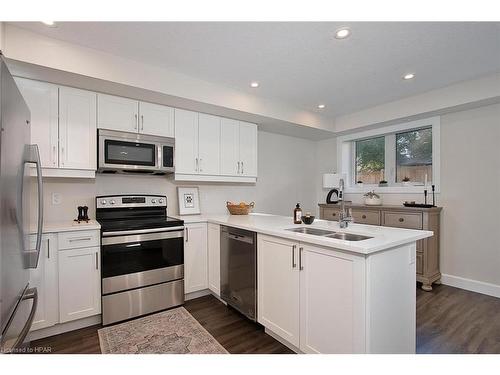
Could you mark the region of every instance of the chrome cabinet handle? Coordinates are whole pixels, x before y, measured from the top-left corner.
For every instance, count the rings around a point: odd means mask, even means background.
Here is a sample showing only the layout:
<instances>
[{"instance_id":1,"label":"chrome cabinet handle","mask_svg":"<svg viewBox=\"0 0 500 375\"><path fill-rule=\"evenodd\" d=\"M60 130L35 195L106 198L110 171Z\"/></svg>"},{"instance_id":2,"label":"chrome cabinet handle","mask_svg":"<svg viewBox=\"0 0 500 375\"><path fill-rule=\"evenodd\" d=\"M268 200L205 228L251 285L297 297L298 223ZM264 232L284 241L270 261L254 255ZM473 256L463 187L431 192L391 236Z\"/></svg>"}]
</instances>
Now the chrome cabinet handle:
<instances>
[{"instance_id":1,"label":"chrome cabinet handle","mask_svg":"<svg viewBox=\"0 0 500 375\"><path fill-rule=\"evenodd\" d=\"M244 163L245 162L241 161L241 174L244 174Z\"/></svg>"},{"instance_id":2,"label":"chrome cabinet handle","mask_svg":"<svg viewBox=\"0 0 500 375\"><path fill-rule=\"evenodd\" d=\"M240 174L240 161L238 161L237 164L237 174Z\"/></svg>"},{"instance_id":3,"label":"chrome cabinet handle","mask_svg":"<svg viewBox=\"0 0 500 375\"><path fill-rule=\"evenodd\" d=\"M295 257L295 253L296 245L293 245L292 248L292 269L295 268L296 268Z\"/></svg>"},{"instance_id":4,"label":"chrome cabinet handle","mask_svg":"<svg viewBox=\"0 0 500 375\"><path fill-rule=\"evenodd\" d=\"M95 255L96 266L96 270L100 269L99 268L98 256L98 252L96 252Z\"/></svg>"},{"instance_id":5,"label":"chrome cabinet handle","mask_svg":"<svg viewBox=\"0 0 500 375\"><path fill-rule=\"evenodd\" d=\"M50 238L48 238L47 241L47 258L50 259Z\"/></svg>"},{"instance_id":6,"label":"chrome cabinet handle","mask_svg":"<svg viewBox=\"0 0 500 375\"><path fill-rule=\"evenodd\" d=\"M136 114L134 115L135 119L135 124L134 129L138 130L138 115Z\"/></svg>"},{"instance_id":7,"label":"chrome cabinet handle","mask_svg":"<svg viewBox=\"0 0 500 375\"><path fill-rule=\"evenodd\" d=\"M186 240L184 241L188 242L189 240L189 230L186 226L185 231L186 229Z\"/></svg>"},{"instance_id":8,"label":"chrome cabinet handle","mask_svg":"<svg viewBox=\"0 0 500 375\"><path fill-rule=\"evenodd\" d=\"M199 171L199 163L198 158L195 158L195 164L196 162L195 171Z\"/></svg>"},{"instance_id":9,"label":"chrome cabinet handle","mask_svg":"<svg viewBox=\"0 0 500 375\"><path fill-rule=\"evenodd\" d=\"M145 116L141 115L141 131L145 130L144 129L144 117Z\"/></svg>"},{"instance_id":10,"label":"chrome cabinet handle","mask_svg":"<svg viewBox=\"0 0 500 375\"><path fill-rule=\"evenodd\" d=\"M200 158L199 161L199 171L202 172L203 170L201 165L202 163L202 158Z\"/></svg>"},{"instance_id":11,"label":"chrome cabinet handle","mask_svg":"<svg viewBox=\"0 0 500 375\"><path fill-rule=\"evenodd\" d=\"M61 166L64 166L64 157L65 153L64 146L61 146L61 158L60 162Z\"/></svg>"},{"instance_id":12,"label":"chrome cabinet handle","mask_svg":"<svg viewBox=\"0 0 500 375\"><path fill-rule=\"evenodd\" d=\"M78 238L75 238L69 239L69 242L82 241L89 241L93 238L89 237L82 237Z\"/></svg>"},{"instance_id":13,"label":"chrome cabinet handle","mask_svg":"<svg viewBox=\"0 0 500 375\"><path fill-rule=\"evenodd\" d=\"M53 148L52 157L53 165L56 166L56 151L57 153L56 145L54 145Z\"/></svg>"},{"instance_id":14,"label":"chrome cabinet handle","mask_svg":"<svg viewBox=\"0 0 500 375\"><path fill-rule=\"evenodd\" d=\"M303 247L300 247L299 250L299 270L303 270L304 268L302 264L302 259Z\"/></svg>"}]
</instances>

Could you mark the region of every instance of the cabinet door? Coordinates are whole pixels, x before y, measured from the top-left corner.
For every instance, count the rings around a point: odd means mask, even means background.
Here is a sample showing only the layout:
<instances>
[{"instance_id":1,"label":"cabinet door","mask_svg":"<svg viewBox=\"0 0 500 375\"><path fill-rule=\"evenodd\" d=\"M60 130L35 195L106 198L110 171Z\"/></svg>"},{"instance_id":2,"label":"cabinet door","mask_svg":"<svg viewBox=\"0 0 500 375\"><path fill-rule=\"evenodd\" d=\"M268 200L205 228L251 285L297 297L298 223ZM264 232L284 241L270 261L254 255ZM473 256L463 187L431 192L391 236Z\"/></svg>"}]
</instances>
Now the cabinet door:
<instances>
[{"instance_id":1,"label":"cabinet door","mask_svg":"<svg viewBox=\"0 0 500 375\"><path fill-rule=\"evenodd\" d=\"M258 234L258 265L257 269L258 277L258 322L295 346L299 347L299 276L297 243L278 238Z\"/></svg>"},{"instance_id":2,"label":"cabinet door","mask_svg":"<svg viewBox=\"0 0 500 375\"><path fill-rule=\"evenodd\" d=\"M221 174L224 175L239 176L241 169L239 155L239 122L235 120L224 118L221 119L220 156Z\"/></svg>"},{"instance_id":3,"label":"cabinet door","mask_svg":"<svg viewBox=\"0 0 500 375\"><path fill-rule=\"evenodd\" d=\"M59 152L59 168L90 170L96 170L97 164L96 158L97 150L96 146L97 142L96 121L96 93L88 91L64 87L59 87L59 139L60 143Z\"/></svg>"},{"instance_id":4,"label":"cabinet door","mask_svg":"<svg viewBox=\"0 0 500 375\"><path fill-rule=\"evenodd\" d=\"M16 78L16 82L31 112L31 143L38 145L40 154L41 164L43 168L58 168L58 86L47 83L20 78Z\"/></svg>"},{"instance_id":5,"label":"cabinet door","mask_svg":"<svg viewBox=\"0 0 500 375\"><path fill-rule=\"evenodd\" d=\"M143 134L168 137L174 137L174 109L170 107L146 102L139 102L139 113L140 117L139 126L139 132Z\"/></svg>"},{"instance_id":6,"label":"cabinet door","mask_svg":"<svg viewBox=\"0 0 500 375\"><path fill-rule=\"evenodd\" d=\"M29 279L30 287L36 287L38 292L38 305L31 329L32 331L52 326L58 323L59 319L58 282L57 255L57 250L56 237L53 235L43 235L42 240L42 245L38 261L38 265L36 269L30 269L30 275ZM34 249L36 245L36 236L30 236L30 248Z\"/></svg>"},{"instance_id":7,"label":"cabinet door","mask_svg":"<svg viewBox=\"0 0 500 375\"><path fill-rule=\"evenodd\" d=\"M239 159L241 163L241 168L240 172L242 176L257 177L257 127L255 124L240 122L239 137L239 142L240 148L239 155Z\"/></svg>"},{"instance_id":8,"label":"cabinet door","mask_svg":"<svg viewBox=\"0 0 500 375\"><path fill-rule=\"evenodd\" d=\"M136 133L134 132L138 132L139 123L138 101L126 98L102 94L97 94L98 106L98 128Z\"/></svg>"},{"instance_id":9,"label":"cabinet door","mask_svg":"<svg viewBox=\"0 0 500 375\"><path fill-rule=\"evenodd\" d=\"M189 224L185 225L184 250L185 291L185 293L189 293L209 288L208 287L208 272L207 239L207 223L199 223L195 224Z\"/></svg>"},{"instance_id":10,"label":"cabinet door","mask_svg":"<svg viewBox=\"0 0 500 375\"><path fill-rule=\"evenodd\" d=\"M199 152L199 173L205 175L218 175L220 172L220 124L221 120L220 117L200 113L199 116L198 148Z\"/></svg>"},{"instance_id":11,"label":"cabinet door","mask_svg":"<svg viewBox=\"0 0 500 375\"><path fill-rule=\"evenodd\" d=\"M208 283L209 289L217 295L220 296L220 225L216 224L209 223L208 226Z\"/></svg>"},{"instance_id":12,"label":"cabinet door","mask_svg":"<svg viewBox=\"0 0 500 375\"><path fill-rule=\"evenodd\" d=\"M194 174L198 173L199 162L198 159L198 113L190 111L175 109L175 164L176 173Z\"/></svg>"},{"instance_id":13,"label":"cabinet door","mask_svg":"<svg viewBox=\"0 0 500 375\"><path fill-rule=\"evenodd\" d=\"M100 247L91 247L68 250L62 250L58 252L59 284L59 309L60 315L59 319L61 323L79 319L95 315L100 314L101 310L100 305L101 300L100 283L100 260L99 255L100 251Z\"/></svg>"},{"instance_id":14,"label":"cabinet door","mask_svg":"<svg viewBox=\"0 0 500 375\"><path fill-rule=\"evenodd\" d=\"M354 338L364 315L361 307L357 308L356 290L363 290L362 278L358 279L359 284L356 284L356 277L362 273L356 273L356 265L353 259L340 253L333 252L331 249L326 252L307 245L301 244L301 264L303 268L300 274L300 321L300 350L306 353L322 353L326 354L345 353L354 353L362 351Z\"/></svg>"}]
</instances>

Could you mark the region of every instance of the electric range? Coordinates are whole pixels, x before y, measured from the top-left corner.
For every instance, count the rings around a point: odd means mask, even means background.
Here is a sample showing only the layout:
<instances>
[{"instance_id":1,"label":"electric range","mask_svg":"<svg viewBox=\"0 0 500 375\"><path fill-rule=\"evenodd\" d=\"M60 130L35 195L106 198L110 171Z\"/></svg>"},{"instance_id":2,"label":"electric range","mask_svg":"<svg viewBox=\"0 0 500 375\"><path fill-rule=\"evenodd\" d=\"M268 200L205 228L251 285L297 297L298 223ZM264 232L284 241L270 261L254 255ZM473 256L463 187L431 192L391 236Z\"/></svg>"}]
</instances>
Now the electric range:
<instances>
[{"instance_id":1,"label":"electric range","mask_svg":"<svg viewBox=\"0 0 500 375\"><path fill-rule=\"evenodd\" d=\"M96 217L101 226L102 324L107 325L184 304L184 221L167 216L167 197L159 195L107 195L96 197Z\"/></svg>"}]
</instances>

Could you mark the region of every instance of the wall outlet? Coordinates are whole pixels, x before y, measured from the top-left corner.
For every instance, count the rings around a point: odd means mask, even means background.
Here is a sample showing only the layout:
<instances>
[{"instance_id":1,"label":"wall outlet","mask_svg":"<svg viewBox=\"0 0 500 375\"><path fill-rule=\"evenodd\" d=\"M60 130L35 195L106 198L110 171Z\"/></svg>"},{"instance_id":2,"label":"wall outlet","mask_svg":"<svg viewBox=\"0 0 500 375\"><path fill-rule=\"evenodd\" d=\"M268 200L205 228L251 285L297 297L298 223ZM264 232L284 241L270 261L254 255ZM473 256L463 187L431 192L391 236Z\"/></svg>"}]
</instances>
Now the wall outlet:
<instances>
[{"instance_id":1,"label":"wall outlet","mask_svg":"<svg viewBox=\"0 0 500 375\"><path fill-rule=\"evenodd\" d=\"M52 204L55 205L60 205L62 200L61 195L60 193L52 193Z\"/></svg>"}]
</instances>

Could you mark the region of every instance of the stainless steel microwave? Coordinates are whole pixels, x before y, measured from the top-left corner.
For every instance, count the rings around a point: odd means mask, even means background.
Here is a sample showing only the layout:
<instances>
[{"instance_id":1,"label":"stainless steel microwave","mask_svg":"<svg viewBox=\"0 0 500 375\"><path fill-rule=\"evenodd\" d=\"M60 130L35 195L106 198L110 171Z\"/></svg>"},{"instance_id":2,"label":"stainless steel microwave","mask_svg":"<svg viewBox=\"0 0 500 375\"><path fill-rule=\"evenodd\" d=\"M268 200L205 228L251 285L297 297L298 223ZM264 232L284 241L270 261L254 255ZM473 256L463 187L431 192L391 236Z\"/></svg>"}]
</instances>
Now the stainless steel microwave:
<instances>
[{"instance_id":1,"label":"stainless steel microwave","mask_svg":"<svg viewBox=\"0 0 500 375\"><path fill-rule=\"evenodd\" d=\"M98 172L103 173L135 173L158 174L174 173L174 149L175 143L174 138L147 135L100 129L98 131Z\"/></svg>"}]
</instances>

